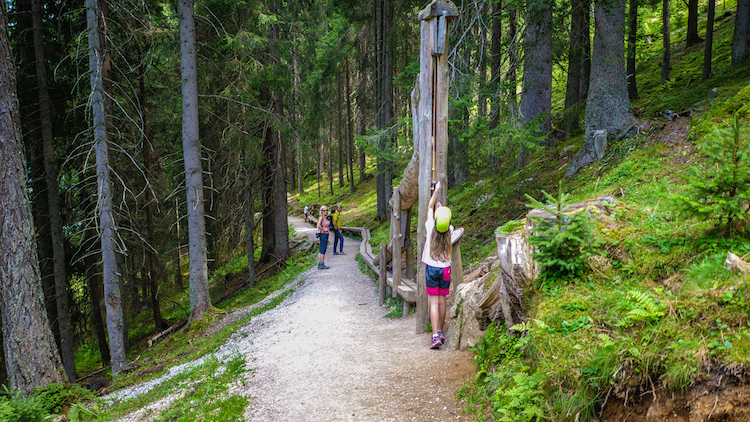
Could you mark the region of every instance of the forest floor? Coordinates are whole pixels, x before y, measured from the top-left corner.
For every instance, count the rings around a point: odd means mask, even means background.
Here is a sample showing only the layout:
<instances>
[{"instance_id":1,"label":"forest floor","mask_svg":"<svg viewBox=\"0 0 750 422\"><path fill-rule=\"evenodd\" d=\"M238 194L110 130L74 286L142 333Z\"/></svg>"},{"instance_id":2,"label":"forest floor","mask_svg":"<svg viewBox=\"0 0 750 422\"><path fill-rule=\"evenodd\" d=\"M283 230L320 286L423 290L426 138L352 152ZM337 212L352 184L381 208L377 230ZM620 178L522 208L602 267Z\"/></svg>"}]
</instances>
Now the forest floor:
<instances>
[{"instance_id":1,"label":"forest floor","mask_svg":"<svg viewBox=\"0 0 750 422\"><path fill-rule=\"evenodd\" d=\"M300 283L292 295L278 306L252 319L221 348L246 355L248 371L246 381L233 392L251 396L251 404L244 413L246 421L428 421L473 420L472 416L462 413L461 403L457 402L457 391L464 384L472 381L475 371L471 352L452 350L445 345L442 350L429 350L430 333L416 334L415 316L394 320L386 318L387 308L379 306L375 281L361 272L355 257L359 249L359 240L345 238L344 255L332 255L332 245L327 248L326 263L331 269L321 271L314 267L302 274ZM314 240L315 228L298 217L289 216L289 220L300 237L306 235L308 242ZM157 408L125 416L121 421L146 421L159 414ZM119 397L133 395L128 391L117 391Z\"/></svg>"}]
</instances>

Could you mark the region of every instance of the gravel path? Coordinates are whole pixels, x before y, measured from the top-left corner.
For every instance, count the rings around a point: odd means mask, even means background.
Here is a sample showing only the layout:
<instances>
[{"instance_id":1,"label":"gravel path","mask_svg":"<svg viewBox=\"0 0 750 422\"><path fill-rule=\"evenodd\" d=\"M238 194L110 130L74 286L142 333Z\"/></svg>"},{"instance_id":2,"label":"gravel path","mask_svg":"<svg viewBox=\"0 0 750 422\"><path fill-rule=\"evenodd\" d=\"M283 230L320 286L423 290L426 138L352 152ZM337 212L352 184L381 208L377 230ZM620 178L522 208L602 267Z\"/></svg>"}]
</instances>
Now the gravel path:
<instances>
[{"instance_id":1,"label":"gravel path","mask_svg":"<svg viewBox=\"0 0 750 422\"><path fill-rule=\"evenodd\" d=\"M303 274L300 285L291 297L275 308L251 319L217 354L242 353L248 358L247 380L238 392L253 397L245 415L247 421L431 421L472 420L469 416L462 413L456 399L457 388L473 378L472 354L468 352L429 349L430 334L415 334L415 317L393 320L384 317L387 309L378 306L376 286L373 280L361 272L354 258L359 249L359 241L346 238L344 251L347 255L332 255L331 245L325 260L330 270L319 270L314 267ZM315 228L296 217L289 217L297 233L314 238ZM134 414L121 421L137 421L146 420Z\"/></svg>"}]
</instances>

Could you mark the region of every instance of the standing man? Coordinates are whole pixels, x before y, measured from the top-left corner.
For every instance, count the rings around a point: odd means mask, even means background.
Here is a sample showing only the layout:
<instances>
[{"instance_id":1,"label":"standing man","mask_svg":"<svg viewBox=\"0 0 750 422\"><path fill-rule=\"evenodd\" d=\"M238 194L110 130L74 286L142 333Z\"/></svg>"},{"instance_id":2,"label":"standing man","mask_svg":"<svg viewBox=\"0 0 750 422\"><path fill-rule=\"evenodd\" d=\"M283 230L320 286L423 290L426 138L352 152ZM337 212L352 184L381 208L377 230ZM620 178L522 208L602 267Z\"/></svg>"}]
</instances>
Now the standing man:
<instances>
[{"instance_id":1,"label":"standing man","mask_svg":"<svg viewBox=\"0 0 750 422\"><path fill-rule=\"evenodd\" d=\"M342 205L335 205L333 208L332 219L334 234L334 245L333 247L334 255L345 255L343 249L344 239L341 230L341 217ZM337 247L339 244L340 241L340 247L337 253Z\"/></svg>"},{"instance_id":2,"label":"standing man","mask_svg":"<svg viewBox=\"0 0 750 422\"><path fill-rule=\"evenodd\" d=\"M303 210L303 212L305 217L305 221L308 222L309 222L309 204L306 204Z\"/></svg>"}]
</instances>

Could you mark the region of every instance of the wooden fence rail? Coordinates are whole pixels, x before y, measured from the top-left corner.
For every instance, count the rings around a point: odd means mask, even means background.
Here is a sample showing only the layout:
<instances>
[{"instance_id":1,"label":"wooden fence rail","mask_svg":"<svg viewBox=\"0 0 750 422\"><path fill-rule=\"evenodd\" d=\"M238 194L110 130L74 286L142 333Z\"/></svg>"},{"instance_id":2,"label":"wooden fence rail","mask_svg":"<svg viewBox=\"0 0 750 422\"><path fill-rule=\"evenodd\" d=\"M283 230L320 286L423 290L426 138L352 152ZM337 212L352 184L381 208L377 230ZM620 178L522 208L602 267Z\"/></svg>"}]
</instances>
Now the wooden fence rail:
<instances>
[{"instance_id":1,"label":"wooden fence rail","mask_svg":"<svg viewBox=\"0 0 750 422\"><path fill-rule=\"evenodd\" d=\"M404 317L408 316L413 306L417 303L418 291L417 283L414 277L414 268L408 268L415 265L414 261L413 252L409 250L412 246L411 241L402 247L400 253L393 253L392 241L380 245L380 251L378 255L374 254L370 243L371 237L370 230L363 227L342 226L342 232L359 235L362 239L360 245L359 255L365 264L377 277L379 281L379 303L383 305L388 288L394 297L399 296L404 299ZM454 230L452 237L453 251L452 257L453 267L451 273L454 277L452 284L457 285L463 283L463 274L461 262L460 242L464 233L463 227ZM407 253L406 268L406 277L401 270L401 253ZM388 271L388 265L392 262L397 265L399 270L394 277L394 271ZM317 224L317 218L310 216L308 218L311 224Z\"/></svg>"}]
</instances>

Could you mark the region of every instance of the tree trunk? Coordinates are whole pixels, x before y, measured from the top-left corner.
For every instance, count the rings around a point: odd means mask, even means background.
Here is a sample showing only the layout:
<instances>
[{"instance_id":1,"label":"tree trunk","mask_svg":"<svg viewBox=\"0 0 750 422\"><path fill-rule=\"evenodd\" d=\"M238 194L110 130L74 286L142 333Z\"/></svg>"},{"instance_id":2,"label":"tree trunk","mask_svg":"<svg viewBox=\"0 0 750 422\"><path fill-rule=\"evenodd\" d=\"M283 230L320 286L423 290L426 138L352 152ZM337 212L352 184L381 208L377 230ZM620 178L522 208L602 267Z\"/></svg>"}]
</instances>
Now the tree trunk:
<instances>
[{"instance_id":1,"label":"tree trunk","mask_svg":"<svg viewBox=\"0 0 750 422\"><path fill-rule=\"evenodd\" d=\"M377 118L376 125L381 134L378 147L379 153L376 159L378 171L377 180L377 220L383 220L388 219L389 213L388 205L392 190L392 164L390 160L390 155L392 143L392 135L390 131L393 116L392 77L392 66L391 51L389 44L392 22L392 5L391 0L376 0L376 31L377 57L375 70L376 74L376 100L375 107L377 111Z\"/></svg>"},{"instance_id":2,"label":"tree trunk","mask_svg":"<svg viewBox=\"0 0 750 422\"><path fill-rule=\"evenodd\" d=\"M328 124L325 130L326 132L327 158L326 158L328 173L328 178L330 193L332 197L334 193L333 186L334 177L333 150L333 136L332 119L330 119Z\"/></svg>"},{"instance_id":3,"label":"tree trunk","mask_svg":"<svg viewBox=\"0 0 750 422\"><path fill-rule=\"evenodd\" d=\"M275 235L275 257L284 264L291 254L288 241L289 237L288 219L287 212L287 191L285 173L285 152L283 134L278 130L274 130L274 164L275 168L274 185L274 195ZM283 107L283 94L278 92L275 96L276 112L279 118L283 119L284 114Z\"/></svg>"},{"instance_id":4,"label":"tree trunk","mask_svg":"<svg viewBox=\"0 0 750 422\"><path fill-rule=\"evenodd\" d=\"M589 5L588 0L573 0L571 6L571 21L568 74L564 107L565 111L565 129L567 133L576 134L581 131L579 122L584 103L581 99L580 92L582 74L583 60L587 54L584 49L585 40L582 38L589 36L588 24L584 19L583 9Z\"/></svg>"},{"instance_id":5,"label":"tree trunk","mask_svg":"<svg viewBox=\"0 0 750 422\"><path fill-rule=\"evenodd\" d=\"M708 16L706 26L706 37L704 47L703 79L704 81L712 77L712 50L714 26L715 14L715 0L709 0L708 9Z\"/></svg>"},{"instance_id":6,"label":"tree trunk","mask_svg":"<svg viewBox=\"0 0 750 422\"><path fill-rule=\"evenodd\" d=\"M552 39L552 6L545 0L529 0L528 7L529 20L527 20L523 82L520 105L521 118L524 123L532 122L541 118L537 125L537 129L542 132L549 132L551 128L551 115L552 55L551 45Z\"/></svg>"},{"instance_id":7,"label":"tree trunk","mask_svg":"<svg viewBox=\"0 0 750 422\"><path fill-rule=\"evenodd\" d=\"M338 152L339 185L340 188L344 187L344 176L345 172L344 161L344 146L345 142L343 138L343 123L342 118L343 112L342 89L342 84L340 72L336 74L336 98L337 130Z\"/></svg>"},{"instance_id":8,"label":"tree trunk","mask_svg":"<svg viewBox=\"0 0 750 422\"><path fill-rule=\"evenodd\" d=\"M103 268L103 278L111 360L113 377L117 377L126 366L124 327L121 291L119 285L116 252L116 228L112 203L112 189L109 170L108 137L107 132L104 80L103 76L104 62L108 53L103 49L102 30L103 15L98 0L87 0L87 17L88 27L90 74L92 94L91 98L96 161L98 194L97 213L99 217L99 227Z\"/></svg>"},{"instance_id":9,"label":"tree trunk","mask_svg":"<svg viewBox=\"0 0 750 422\"><path fill-rule=\"evenodd\" d=\"M85 231L84 249L86 253L84 257L84 264L86 268L87 287L89 292L91 311L91 320L97 339L102 365L105 366L110 363L110 357L107 340L107 333L104 324L101 311L101 299L102 277L101 265L97 262L96 247L98 240L97 235L93 227L89 227Z\"/></svg>"},{"instance_id":10,"label":"tree trunk","mask_svg":"<svg viewBox=\"0 0 750 422\"><path fill-rule=\"evenodd\" d=\"M161 313L158 295L159 291L157 261L157 257L154 248L156 244L153 209L156 199L153 191L151 154L153 148L147 132L146 114L145 66L141 71L139 86L139 106L142 119L142 130L145 135L143 141L143 150L144 168L146 180L146 207L147 241L148 245L146 249L149 270L148 274L150 289L150 296L153 316L156 330L161 331L166 329L170 326L164 319Z\"/></svg>"},{"instance_id":11,"label":"tree trunk","mask_svg":"<svg viewBox=\"0 0 750 422\"><path fill-rule=\"evenodd\" d=\"M518 52L520 48L518 21L517 20L518 11L515 5L511 3L508 6L508 37L511 45L509 48L509 63L506 78L509 89L509 109L517 109L517 70L519 63Z\"/></svg>"},{"instance_id":12,"label":"tree trunk","mask_svg":"<svg viewBox=\"0 0 750 422\"><path fill-rule=\"evenodd\" d=\"M552 52L551 48L552 36L552 5L545 0L528 0L528 15L524 49L525 53L522 89L520 104L521 120L525 125L536 121L535 129L543 133L551 132ZM520 142L518 155L514 165L515 169L520 169L525 161L526 151L524 144Z\"/></svg>"},{"instance_id":13,"label":"tree trunk","mask_svg":"<svg viewBox=\"0 0 750 422\"><path fill-rule=\"evenodd\" d=\"M345 62L346 82L346 93L347 115L347 160L349 171L350 193L354 195L355 191L353 165L353 145L354 147L353 131L351 99L350 84L349 59L348 56Z\"/></svg>"},{"instance_id":14,"label":"tree trunk","mask_svg":"<svg viewBox=\"0 0 750 422\"><path fill-rule=\"evenodd\" d=\"M195 40L194 0L179 0L180 26L181 62L182 88L182 127L184 160L187 195L189 247L189 268L190 322L200 319L210 309L211 305L208 288L206 239L203 192L203 180L199 133L198 93L197 80L197 66Z\"/></svg>"},{"instance_id":15,"label":"tree trunk","mask_svg":"<svg viewBox=\"0 0 750 422\"><path fill-rule=\"evenodd\" d=\"M253 237L254 231L254 198L251 186L250 167L248 157L247 146L243 150L244 182L244 194L246 203L245 210L245 220L246 242L247 254L248 276L248 289L252 290L255 285L254 239Z\"/></svg>"},{"instance_id":16,"label":"tree trunk","mask_svg":"<svg viewBox=\"0 0 750 422\"><path fill-rule=\"evenodd\" d=\"M583 49L580 84L579 89L579 101L585 104L588 97L588 93L589 89L591 72L591 52L592 48L591 43L590 29L591 25L590 19L591 15L591 0L583 0L583 6L581 10L583 17L582 29L581 34L581 38Z\"/></svg>"},{"instance_id":17,"label":"tree trunk","mask_svg":"<svg viewBox=\"0 0 750 422\"><path fill-rule=\"evenodd\" d=\"M47 83L46 61L42 31L41 0L32 0L32 9L37 89L39 102L46 186L49 211L50 234L52 242L55 292L60 338L60 348L62 361L69 382L75 382L77 377L75 368L73 342L67 291L66 265L62 227L60 202L58 189L56 161L53 140L51 103Z\"/></svg>"},{"instance_id":18,"label":"tree trunk","mask_svg":"<svg viewBox=\"0 0 750 422\"><path fill-rule=\"evenodd\" d=\"M304 169L302 156L300 135L295 133L296 158L296 164L298 183L298 195L304 195L304 184L303 173ZM297 54L294 54L293 59L294 85L294 100L297 104L299 100L300 80L300 76L298 68ZM299 112L297 112L296 117L299 118ZM295 48L297 43L295 38Z\"/></svg>"},{"instance_id":19,"label":"tree trunk","mask_svg":"<svg viewBox=\"0 0 750 422\"><path fill-rule=\"evenodd\" d=\"M630 100L635 100L638 96L636 72L636 45L638 22L638 12L639 0L629 0L628 37L627 62L627 70L626 70L628 85L628 93Z\"/></svg>"},{"instance_id":20,"label":"tree trunk","mask_svg":"<svg viewBox=\"0 0 750 422\"><path fill-rule=\"evenodd\" d=\"M731 61L732 65L738 65L744 63L748 58L750 51L750 0L738 0L734 31L732 45L732 57Z\"/></svg>"},{"instance_id":21,"label":"tree trunk","mask_svg":"<svg viewBox=\"0 0 750 422\"><path fill-rule=\"evenodd\" d=\"M670 78L671 56L671 50L670 33L671 29L670 16L670 0L663 0L662 19L663 50L663 56L661 76L661 81L662 85L666 84Z\"/></svg>"},{"instance_id":22,"label":"tree trunk","mask_svg":"<svg viewBox=\"0 0 750 422\"><path fill-rule=\"evenodd\" d=\"M27 170L23 151L16 93L16 79L9 38L6 5L2 4L0 8L0 90L0 145L0 160L3 175L0 179L0 207L3 217L0 229L0 309L2 316L3 343L5 361L10 387L22 391L24 395L30 394L34 388L62 382L61 363L44 307L42 290L36 250L34 229L27 183Z\"/></svg>"},{"instance_id":23,"label":"tree trunk","mask_svg":"<svg viewBox=\"0 0 750 422\"><path fill-rule=\"evenodd\" d=\"M261 181L262 199L262 242L260 263L271 263L276 255L276 230L275 205L275 175L273 166L274 158L274 137L272 128L266 123L263 130L263 140L264 138L262 153L263 160ZM272 97L268 88L264 87L261 91L261 98L262 104L268 104L271 106Z\"/></svg>"},{"instance_id":24,"label":"tree trunk","mask_svg":"<svg viewBox=\"0 0 750 422\"><path fill-rule=\"evenodd\" d=\"M492 7L491 39L490 56L491 66L490 75L490 86L496 87L500 82L501 78L502 52L502 3L499 1L495 1ZM499 111L501 108L500 100L501 98L496 91L492 96L489 123L489 128L496 128L499 117Z\"/></svg>"},{"instance_id":25,"label":"tree trunk","mask_svg":"<svg viewBox=\"0 0 750 422\"><path fill-rule=\"evenodd\" d=\"M324 145L320 144L316 146L316 154L317 152L316 162L317 169L316 176L316 181L318 193L318 197L321 198L321 174L322 151Z\"/></svg>"},{"instance_id":26,"label":"tree trunk","mask_svg":"<svg viewBox=\"0 0 750 422\"><path fill-rule=\"evenodd\" d=\"M594 37L590 88L586 105L586 133L584 144L574 158L566 171L566 175L573 175L578 169L601 159L606 147L606 139L619 136L626 130L633 119L627 89L627 81L625 73L624 37L625 19L625 0L619 0L614 2L606 1L597 3L595 12L596 26Z\"/></svg>"},{"instance_id":27,"label":"tree trunk","mask_svg":"<svg viewBox=\"0 0 750 422\"><path fill-rule=\"evenodd\" d=\"M686 44L686 48L689 48L703 41L700 37L698 31L698 18L699 0L688 0L688 18L687 25Z\"/></svg>"},{"instance_id":28,"label":"tree trunk","mask_svg":"<svg viewBox=\"0 0 750 422\"><path fill-rule=\"evenodd\" d=\"M367 126L365 122L365 116L364 114L365 110L363 98L367 87L365 74L360 70L357 90L360 96L357 103L357 133L361 136L367 135ZM359 169L359 184L363 183L366 179L366 160L364 148L358 145L357 150L357 157Z\"/></svg>"},{"instance_id":29,"label":"tree trunk","mask_svg":"<svg viewBox=\"0 0 750 422\"><path fill-rule=\"evenodd\" d=\"M49 208L45 174L45 166L40 118L39 97L30 89L22 89L23 85L30 87L35 84L36 65L31 0L16 1L16 42L19 63L17 69L21 126L28 161L32 207L32 212L37 233L37 250L46 311L57 347L60 348L60 337L58 324L53 259L53 249L50 228Z\"/></svg>"},{"instance_id":30,"label":"tree trunk","mask_svg":"<svg viewBox=\"0 0 750 422\"><path fill-rule=\"evenodd\" d=\"M184 287L182 279L181 257L182 255L182 241L180 225L180 218L181 220L179 205L179 200L175 197L175 213L176 217L175 226L176 233L177 245L175 249L175 266L174 283L175 291L184 292Z\"/></svg>"},{"instance_id":31,"label":"tree trunk","mask_svg":"<svg viewBox=\"0 0 750 422\"><path fill-rule=\"evenodd\" d=\"M477 53L479 57L477 65L479 76L478 93L477 97L478 105L478 110L477 112L478 116L483 117L487 116L487 50L485 42L487 38L487 28L483 24L479 29L481 44Z\"/></svg>"}]
</instances>

